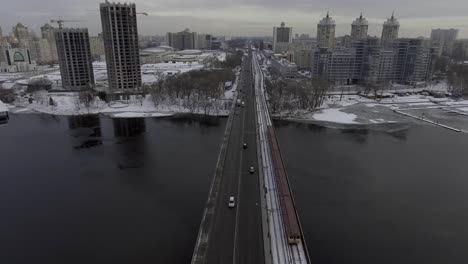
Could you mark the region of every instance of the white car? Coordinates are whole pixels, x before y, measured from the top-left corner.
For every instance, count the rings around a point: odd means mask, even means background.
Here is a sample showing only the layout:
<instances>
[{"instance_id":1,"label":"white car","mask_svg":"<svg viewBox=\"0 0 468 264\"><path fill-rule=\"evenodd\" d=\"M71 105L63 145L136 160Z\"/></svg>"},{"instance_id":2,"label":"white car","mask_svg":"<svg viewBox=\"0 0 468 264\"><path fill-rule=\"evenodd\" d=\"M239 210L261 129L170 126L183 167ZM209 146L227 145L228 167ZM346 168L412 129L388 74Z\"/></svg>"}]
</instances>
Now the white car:
<instances>
[{"instance_id":1,"label":"white car","mask_svg":"<svg viewBox=\"0 0 468 264\"><path fill-rule=\"evenodd\" d=\"M228 206L230 208L234 208L235 206L235 199L232 195L229 199Z\"/></svg>"}]
</instances>

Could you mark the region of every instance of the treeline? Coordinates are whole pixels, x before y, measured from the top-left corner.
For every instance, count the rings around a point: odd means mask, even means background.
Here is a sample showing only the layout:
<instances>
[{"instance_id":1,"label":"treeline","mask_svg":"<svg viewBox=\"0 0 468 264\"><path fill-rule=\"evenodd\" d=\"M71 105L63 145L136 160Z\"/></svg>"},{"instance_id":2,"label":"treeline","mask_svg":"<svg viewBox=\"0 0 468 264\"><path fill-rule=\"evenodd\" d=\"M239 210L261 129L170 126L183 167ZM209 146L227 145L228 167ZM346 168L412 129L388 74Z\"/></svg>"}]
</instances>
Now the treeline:
<instances>
[{"instance_id":1,"label":"treeline","mask_svg":"<svg viewBox=\"0 0 468 264\"><path fill-rule=\"evenodd\" d=\"M238 52L231 53L227 53L227 55L225 61L220 61L216 59L211 62L211 66L218 69L221 68L233 69L236 67L241 65L243 52L241 51L236 51Z\"/></svg>"},{"instance_id":2,"label":"treeline","mask_svg":"<svg viewBox=\"0 0 468 264\"><path fill-rule=\"evenodd\" d=\"M173 104L177 101L181 102L184 107L188 109L193 113L202 108L206 115L213 107L219 106L219 99L221 99L224 94L224 83L227 81L235 81L235 75L231 69L223 69L221 70L209 70L192 71L169 77L156 83L149 87L149 91L155 104L158 105L164 102L169 102Z\"/></svg>"},{"instance_id":3,"label":"treeline","mask_svg":"<svg viewBox=\"0 0 468 264\"><path fill-rule=\"evenodd\" d=\"M313 111L322 105L325 99L326 93L331 85L325 79L321 78L305 79L298 81L295 80L291 81L287 81L281 78L273 80L266 79L266 89L269 99L270 107L274 113L280 113L284 111L305 110Z\"/></svg>"}]
</instances>

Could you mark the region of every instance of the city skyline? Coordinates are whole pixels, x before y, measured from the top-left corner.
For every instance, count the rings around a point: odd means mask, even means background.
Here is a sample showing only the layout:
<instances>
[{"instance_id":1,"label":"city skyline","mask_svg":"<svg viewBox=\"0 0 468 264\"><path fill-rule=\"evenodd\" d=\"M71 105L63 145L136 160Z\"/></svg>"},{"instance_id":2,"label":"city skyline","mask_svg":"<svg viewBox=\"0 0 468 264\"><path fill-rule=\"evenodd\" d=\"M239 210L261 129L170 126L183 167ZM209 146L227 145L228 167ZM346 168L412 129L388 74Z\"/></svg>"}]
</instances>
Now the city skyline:
<instances>
[{"instance_id":1,"label":"city skyline","mask_svg":"<svg viewBox=\"0 0 468 264\"><path fill-rule=\"evenodd\" d=\"M304 33L316 36L316 24L325 16L328 8L331 15L336 22L336 36L350 35L351 23L359 16L361 9L369 24L369 36L380 36L382 25L391 15L393 10L401 25L400 37L429 37L432 28L456 28L460 30L459 38L468 38L468 18L463 12L468 5L462 1L456 0L450 0L442 4L432 3L424 4L420 1L408 3L401 1L375 3L370 1L350 2L345 5L334 1L330 2L296 0L292 2L274 1L268 1L268 8L263 0L257 0L253 2L241 1L235 4L224 1L201 0L195 3L191 2L171 1L166 0L158 1L137 0L131 2L136 4L138 12L146 12L150 16L139 18L139 30L141 35L163 35L167 32L178 32L189 26L192 31L203 33L211 33L216 35L251 36L266 36L271 35L271 26L283 21L294 28L294 33ZM101 31L99 13L99 3L103 1L87 0L78 2L70 1L47 0L39 2L28 0L19 0L6 3L0 14L0 25L5 36L16 23L20 22L36 33L40 32L40 27L59 15L64 19L83 20L79 22L68 23L67 27L88 27L92 37Z\"/></svg>"}]
</instances>

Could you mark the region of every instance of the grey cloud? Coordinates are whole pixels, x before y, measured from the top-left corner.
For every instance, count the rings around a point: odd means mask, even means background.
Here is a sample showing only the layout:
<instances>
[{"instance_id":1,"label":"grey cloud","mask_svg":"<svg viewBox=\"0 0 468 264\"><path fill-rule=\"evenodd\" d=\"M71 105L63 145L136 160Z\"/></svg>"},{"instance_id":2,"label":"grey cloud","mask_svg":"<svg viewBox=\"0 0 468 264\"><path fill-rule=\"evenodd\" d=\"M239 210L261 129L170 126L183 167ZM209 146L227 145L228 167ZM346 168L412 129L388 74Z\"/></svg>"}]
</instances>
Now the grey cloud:
<instances>
[{"instance_id":1,"label":"grey cloud","mask_svg":"<svg viewBox=\"0 0 468 264\"><path fill-rule=\"evenodd\" d=\"M180 30L187 27L197 31L231 35L271 35L271 28L282 20L294 27L294 31L299 33L303 32L313 34L316 28L316 23L325 13L328 8L337 23L337 33L346 34L349 30L349 25L362 9L366 17L375 25L371 25L371 34L378 35L381 23L395 10L397 18L402 21L402 33L409 35L427 35L431 27L457 27L463 29L468 27L467 19L462 19L468 9L468 2L464 0L431 1L421 0L395 0L391 1L355 0L319 0L239 0L235 1L229 0L135 0L138 11L153 13L150 17L139 17L139 29L142 34L163 34L167 31ZM18 22L22 22L37 32L40 26L57 16L69 19L80 19L84 22L70 24L70 26L88 27L93 35L100 32L99 3L103 1L93 0L5 0L0 11L0 24L5 34L9 32L12 26ZM249 15L239 12L240 8L254 11L255 15ZM264 20L257 18L256 14L267 16ZM216 14L227 14L226 19ZM298 22L298 17L304 19ZM460 35L468 34L462 31Z\"/></svg>"}]
</instances>

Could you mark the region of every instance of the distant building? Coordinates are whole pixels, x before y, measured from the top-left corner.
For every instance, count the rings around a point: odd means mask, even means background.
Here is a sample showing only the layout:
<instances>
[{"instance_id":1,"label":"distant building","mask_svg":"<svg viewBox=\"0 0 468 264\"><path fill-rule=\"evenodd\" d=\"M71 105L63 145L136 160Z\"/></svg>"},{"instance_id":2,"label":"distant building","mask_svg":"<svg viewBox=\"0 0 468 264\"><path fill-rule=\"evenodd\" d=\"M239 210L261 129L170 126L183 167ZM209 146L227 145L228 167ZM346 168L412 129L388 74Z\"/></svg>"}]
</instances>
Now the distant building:
<instances>
[{"instance_id":1,"label":"distant building","mask_svg":"<svg viewBox=\"0 0 468 264\"><path fill-rule=\"evenodd\" d=\"M43 39L46 39L49 45L51 57L51 60L55 62L56 61L58 61L58 56L57 51L55 38L55 34L54 32L55 28L48 24L45 24L45 25L41 27L41 34Z\"/></svg>"},{"instance_id":2,"label":"distant building","mask_svg":"<svg viewBox=\"0 0 468 264\"><path fill-rule=\"evenodd\" d=\"M305 70L310 71L312 67L312 62L313 50L311 49L302 49L298 50L295 50L293 54L294 54L294 63L296 63L298 69L301 70Z\"/></svg>"},{"instance_id":3,"label":"distant building","mask_svg":"<svg viewBox=\"0 0 468 264\"><path fill-rule=\"evenodd\" d=\"M91 55L94 60L99 60L103 57L101 56L105 56L104 42L102 36L102 34L97 35L99 36L94 36L90 37L90 43Z\"/></svg>"},{"instance_id":4,"label":"distant building","mask_svg":"<svg viewBox=\"0 0 468 264\"><path fill-rule=\"evenodd\" d=\"M415 83L429 80L432 74L432 66L434 53L433 49L425 47L423 39L405 38L397 39L388 44L390 48L392 48L395 53L395 62L394 66L395 72L394 81L403 84L413 84Z\"/></svg>"},{"instance_id":5,"label":"distant building","mask_svg":"<svg viewBox=\"0 0 468 264\"><path fill-rule=\"evenodd\" d=\"M281 23L280 27L274 27L273 30L273 51L276 53L283 53L287 51L290 43L292 43L292 27L286 27L284 22L281 22Z\"/></svg>"},{"instance_id":6,"label":"distant building","mask_svg":"<svg viewBox=\"0 0 468 264\"><path fill-rule=\"evenodd\" d=\"M468 39L455 40L452 54L455 59L460 60L468 60Z\"/></svg>"},{"instance_id":7,"label":"distant building","mask_svg":"<svg viewBox=\"0 0 468 264\"><path fill-rule=\"evenodd\" d=\"M31 42L31 50L34 50L34 55L36 60L38 64L49 64L53 62L52 51L50 44L46 39L38 39Z\"/></svg>"},{"instance_id":8,"label":"distant building","mask_svg":"<svg viewBox=\"0 0 468 264\"><path fill-rule=\"evenodd\" d=\"M397 19L394 18L394 14L392 14L391 18L389 18L385 23L384 21L381 39L381 46L385 46L392 41L398 38L399 29L400 25Z\"/></svg>"},{"instance_id":9,"label":"distant building","mask_svg":"<svg viewBox=\"0 0 468 264\"><path fill-rule=\"evenodd\" d=\"M213 39L212 35L208 34L199 34L198 37L198 48L201 49L211 49L212 39Z\"/></svg>"},{"instance_id":10,"label":"distant building","mask_svg":"<svg viewBox=\"0 0 468 264\"><path fill-rule=\"evenodd\" d=\"M352 74L352 69L354 56L348 49L344 49L326 50L322 49L314 52L312 60L312 77L322 77L329 81L330 83L335 84L347 84L351 82Z\"/></svg>"},{"instance_id":11,"label":"distant building","mask_svg":"<svg viewBox=\"0 0 468 264\"><path fill-rule=\"evenodd\" d=\"M362 12L359 18L358 18L354 21L353 22L351 26L351 39L353 40L367 38L368 32L368 26L369 26L367 21L364 17L363 19Z\"/></svg>"},{"instance_id":12,"label":"distant building","mask_svg":"<svg viewBox=\"0 0 468 264\"><path fill-rule=\"evenodd\" d=\"M4 54L5 62L0 63L0 72L7 72L11 73L20 72L27 72L36 70L37 66L35 61L32 58L29 49L25 48L14 48L6 47L0 49Z\"/></svg>"},{"instance_id":13,"label":"distant building","mask_svg":"<svg viewBox=\"0 0 468 264\"><path fill-rule=\"evenodd\" d=\"M94 86L94 77L89 39L88 29L76 29L69 28L65 29L55 29L55 36L58 54L63 88L71 90L81 90L92 89Z\"/></svg>"},{"instance_id":14,"label":"distant building","mask_svg":"<svg viewBox=\"0 0 468 264\"><path fill-rule=\"evenodd\" d=\"M279 58L272 58L271 63L271 67L278 73L282 76L286 78L293 78L297 77L298 73L298 69L296 64L289 61L285 59Z\"/></svg>"},{"instance_id":15,"label":"distant building","mask_svg":"<svg viewBox=\"0 0 468 264\"><path fill-rule=\"evenodd\" d=\"M198 49L198 41L199 43L198 34L195 32L190 32L189 28L184 30L185 31L174 33L168 32L166 35L166 39L168 46L170 46L177 50L194 49Z\"/></svg>"},{"instance_id":16,"label":"distant building","mask_svg":"<svg viewBox=\"0 0 468 264\"><path fill-rule=\"evenodd\" d=\"M0 46L2 44L3 40L3 34L1 26L0 28Z\"/></svg>"},{"instance_id":17,"label":"distant building","mask_svg":"<svg viewBox=\"0 0 468 264\"><path fill-rule=\"evenodd\" d=\"M437 55L448 55L448 56L452 55L454 43L457 38L458 34L458 29L432 29L431 32L431 43L433 47L436 47L437 52Z\"/></svg>"},{"instance_id":18,"label":"distant building","mask_svg":"<svg viewBox=\"0 0 468 264\"><path fill-rule=\"evenodd\" d=\"M394 74L394 65L395 53L392 49L385 48L379 45L379 39L375 37L367 37L369 38L354 40L351 44L351 50L354 55L352 81L353 83L368 84L380 84L389 83L393 80Z\"/></svg>"},{"instance_id":19,"label":"distant building","mask_svg":"<svg viewBox=\"0 0 468 264\"><path fill-rule=\"evenodd\" d=\"M319 48L324 49L333 49L335 46L335 31L336 25L334 20L329 16L329 12L328 11L326 17L321 20L317 25L317 40Z\"/></svg>"},{"instance_id":20,"label":"distant building","mask_svg":"<svg viewBox=\"0 0 468 264\"><path fill-rule=\"evenodd\" d=\"M136 8L135 4L124 3L124 4L106 2L100 4L100 9L106 60L109 88L112 90L119 90L138 89L142 86L139 51Z\"/></svg>"},{"instance_id":21,"label":"distant building","mask_svg":"<svg viewBox=\"0 0 468 264\"><path fill-rule=\"evenodd\" d=\"M140 60L142 64L151 64L164 62L166 60L166 56L173 54L173 50L171 47L170 49L162 47L158 47L154 48L148 48L140 51Z\"/></svg>"},{"instance_id":22,"label":"distant building","mask_svg":"<svg viewBox=\"0 0 468 264\"><path fill-rule=\"evenodd\" d=\"M31 40L31 36L29 31L27 27L26 27L21 23L19 23L13 27L12 30L13 35L21 42L22 41L27 41Z\"/></svg>"},{"instance_id":23,"label":"distant building","mask_svg":"<svg viewBox=\"0 0 468 264\"><path fill-rule=\"evenodd\" d=\"M336 38L336 47L346 47L346 48L350 47L352 40L351 36L349 35L345 35Z\"/></svg>"}]
</instances>

